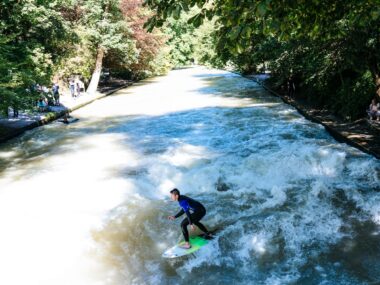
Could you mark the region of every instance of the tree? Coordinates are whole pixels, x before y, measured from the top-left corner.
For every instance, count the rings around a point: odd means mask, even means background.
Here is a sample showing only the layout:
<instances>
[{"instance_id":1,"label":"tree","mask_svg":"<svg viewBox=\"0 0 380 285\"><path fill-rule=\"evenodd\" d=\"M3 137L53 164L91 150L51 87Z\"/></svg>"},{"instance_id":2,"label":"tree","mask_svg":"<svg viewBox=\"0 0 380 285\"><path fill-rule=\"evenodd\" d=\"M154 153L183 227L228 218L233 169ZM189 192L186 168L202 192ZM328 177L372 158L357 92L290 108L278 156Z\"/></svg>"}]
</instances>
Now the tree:
<instances>
[{"instance_id":1,"label":"tree","mask_svg":"<svg viewBox=\"0 0 380 285\"><path fill-rule=\"evenodd\" d=\"M117 0L84 0L82 5L83 15L81 23L84 28L83 35L90 44L90 48L96 55L95 66L92 75L90 83L87 89L88 93L94 93L96 90L99 82L104 56L110 51L118 51L120 60L125 61L130 60L129 54L136 54L134 43L130 36L131 32L127 24L124 20L123 15L120 9L120 2Z\"/></svg>"},{"instance_id":2,"label":"tree","mask_svg":"<svg viewBox=\"0 0 380 285\"><path fill-rule=\"evenodd\" d=\"M32 91L31 86L36 83L45 84L49 83L55 65L65 56L66 52L65 46L76 39L71 32L68 24L59 12L59 9L64 5L59 1L23 1L9 0L0 2L0 78L0 107L6 114L9 106L16 108L25 108L30 107L36 95Z\"/></svg>"},{"instance_id":3,"label":"tree","mask_svg":"<svg viewBox=\"0 0 380 285\"><path fill-rule=\"evenodd\" d=\"M136 55L136 59L128 64L124 64L120 67L129 69L135 78L142 78L153 75L165 73L168 67L164 62L160 61L162 56L165 56L165 51L163 48L165 41L165 37L159 29L157 29L149 34L144 28L144 23L152 14L151 10L147 7L143 7L143 0L122 0L120 5L124 18L131 30L131 38L135 43L137 53Z\"/></svg>"}]
</instances>

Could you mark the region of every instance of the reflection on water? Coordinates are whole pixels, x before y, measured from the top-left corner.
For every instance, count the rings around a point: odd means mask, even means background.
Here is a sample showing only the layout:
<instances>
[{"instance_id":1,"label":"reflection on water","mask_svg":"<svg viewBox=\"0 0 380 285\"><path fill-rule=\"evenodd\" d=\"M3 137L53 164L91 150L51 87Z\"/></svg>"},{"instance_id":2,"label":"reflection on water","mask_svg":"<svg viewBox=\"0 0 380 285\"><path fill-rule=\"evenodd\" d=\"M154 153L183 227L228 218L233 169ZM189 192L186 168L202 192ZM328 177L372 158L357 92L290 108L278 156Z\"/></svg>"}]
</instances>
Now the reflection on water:
<instances>
[{"instance_id":1,"label":"reflection on water","mask_svg":"<svg viewBox=\"0 0 380 285\"><path fill-rule=\"evenodd\" d=\"M119 92L114 96L96 102L73 113L80 121L71 125L56 123L31 131L0 148L0 221L3 230L0 239L0 265L5 269L0 276L0 284L229 284L366 284L380 281L380 206L379 163L374 159L344 144L337 143L321 127L303 119L295 110L269 95L254 83L227 72L195 68L170 72L169 76L150 80ZM179 221L170 222L165 219L179 208L167 199L168 190L175 186L205 204L208 212L204 220L209 227L220 229L217 238L195 255L170 261L161 258L162 252L180 239Z\"/></svg>"}]
</instances>

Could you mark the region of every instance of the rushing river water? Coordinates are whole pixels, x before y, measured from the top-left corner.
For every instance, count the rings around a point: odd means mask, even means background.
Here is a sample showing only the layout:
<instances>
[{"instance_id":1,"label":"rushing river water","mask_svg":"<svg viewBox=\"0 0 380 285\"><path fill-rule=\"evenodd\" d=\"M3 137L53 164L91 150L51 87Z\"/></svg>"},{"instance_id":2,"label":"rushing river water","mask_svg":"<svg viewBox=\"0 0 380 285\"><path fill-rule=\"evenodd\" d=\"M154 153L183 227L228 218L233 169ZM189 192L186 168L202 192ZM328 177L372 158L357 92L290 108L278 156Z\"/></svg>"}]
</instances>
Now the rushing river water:
<instances>
[{"instance_id":1,"label":"rushing river water","mask_svg":"<svg viewBox=\"0 0 380 285\"><path fill-rule=\"evenodd\" d=\"M111 284L378 284L380 277L380 164L373 158L333 139L321 126L307 121L292 108L271 96L255 83L231 73L200 68L172 71L168 76L149 80L119 92L115 95L98 101L73 113L80 121L67 126L57 122L28 132L20 137L0 146L0 266L0 284L55 284ZM169 201L168 191L176 186L184 193L202 202L208 208L204 222L208 227L219 229L217 237L206 247L191 256L175 260L161 259L161 253L181 239L179 221L169 222L165 217L178 211L178 205Z\"/></svg>"}]
</instances>

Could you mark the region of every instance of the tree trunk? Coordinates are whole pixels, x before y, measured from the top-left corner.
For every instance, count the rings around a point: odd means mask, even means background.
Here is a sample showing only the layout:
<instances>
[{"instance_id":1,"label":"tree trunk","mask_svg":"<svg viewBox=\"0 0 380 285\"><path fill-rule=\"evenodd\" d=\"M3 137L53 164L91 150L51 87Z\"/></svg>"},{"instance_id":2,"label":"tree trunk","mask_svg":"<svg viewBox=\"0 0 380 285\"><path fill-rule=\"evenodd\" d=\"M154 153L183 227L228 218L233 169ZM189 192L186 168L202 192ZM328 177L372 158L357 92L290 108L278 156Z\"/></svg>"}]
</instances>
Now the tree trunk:
<instances>
[{"instance_id":1,"label":"tree trunk","mask_svg":"<svg viewBox=\"0 0 380 285\"><path fill-rule=\"evenodd\" d=\"M102 67L102 63L104 55L104 49L100 47L99 47L97 51L97 54L95 68L92 75L90 83L87 89L87 93L92 94L93 94L96 92L100 78Z\"/></svg>"},{"instance_id":2,"label":"tree trunk","mask_svg":"<svg viewBox=\"0 0 380 285\"><path fill-rule=\"evenodd\" d=\"M376 74L375 76L375 80L376 88L377 99L380 100L380 74Z\"/></svg>"}]
</instances>

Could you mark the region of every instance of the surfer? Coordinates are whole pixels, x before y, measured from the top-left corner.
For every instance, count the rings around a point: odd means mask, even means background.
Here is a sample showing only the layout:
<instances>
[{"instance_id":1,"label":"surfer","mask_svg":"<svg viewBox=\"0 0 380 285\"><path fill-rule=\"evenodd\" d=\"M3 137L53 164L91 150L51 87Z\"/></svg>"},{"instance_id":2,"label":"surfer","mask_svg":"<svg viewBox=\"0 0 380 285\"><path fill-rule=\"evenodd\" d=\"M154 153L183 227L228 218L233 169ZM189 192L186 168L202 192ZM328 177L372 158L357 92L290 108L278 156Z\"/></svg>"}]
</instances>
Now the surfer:
<instances>
[{"instance_id":1,"label":"surfer","mask_svg":"<svg viewBox=\"0 0 380 285\"><path fill-rule=\"evenodd\" d=\"M179 217L185 213L187 217L181 222L181 227L183 235L185 240L185 245L182 247L186 249L192 248L189 242L189 234L187 228L189 224L193 232L195 229L195 225L201 230L209 237L212 237L210 232L206 228L200 221L206 214L206 210L204 206L199 202L184 195L180 195L180 191L176 188L170 191L172 201L178 201L181 209L176 215L167 217L171 220L174 220Z\"/></svg>"}]
</instances>

